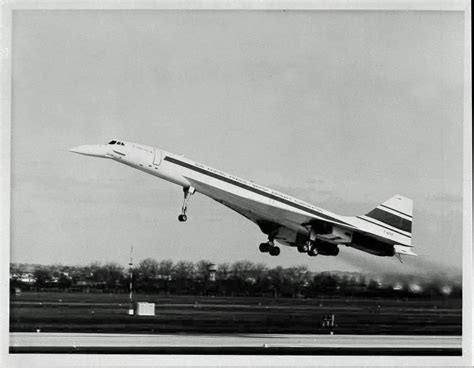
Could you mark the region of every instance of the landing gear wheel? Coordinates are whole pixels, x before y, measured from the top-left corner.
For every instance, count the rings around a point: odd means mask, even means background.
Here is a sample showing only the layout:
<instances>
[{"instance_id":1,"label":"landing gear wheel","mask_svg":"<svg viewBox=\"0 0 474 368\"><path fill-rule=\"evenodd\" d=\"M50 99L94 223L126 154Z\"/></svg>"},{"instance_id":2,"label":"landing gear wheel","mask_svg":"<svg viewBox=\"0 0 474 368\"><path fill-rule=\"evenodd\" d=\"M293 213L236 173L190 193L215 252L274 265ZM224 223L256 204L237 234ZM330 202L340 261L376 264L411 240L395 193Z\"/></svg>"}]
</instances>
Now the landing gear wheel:
<instances>
[{"instance_id":1,"label":"landing gear wheel","mask_svg":"<svg viewBox=\"0 0 474 368\"><path fill-rule=\"evenodd\" d=\"M308 250L307 246L303 245L298 245L297 248L298 252L301 253L307 253L308 251Z\"/></svg>"},{"instance_id":2,"label":"landing gear wheel","mask_svg":"<svg viewBox=\"0 0 474 368\"><path fill-rule=\"evenodd\" d=\"M264 253L269 252L270 248L269 244L267 243L261 243L259 246L259 248L260 252Z\"/></svg>"},{"instance_id":3,"label":"landing gear wheel","mask_svg":"<svg viewBox=\"0 0 474 368\"><path fill-rule=\"evenodd\" d=\"M181 222L185 222L187 219L186 213L187 211L187 206L189 199L192 194L194 194L195 190L193 187L184 187L183 190L184 196L182 208L182 213L178 216L178 220Z\"/></svg>"},{"instance_id":4,"label":"landing gear wheel","mask_svg":"<svg viewBox=\"0 0 474 368\"><path fill-rule=\"evenodd\" d=\"M278 256L280 253L280 248L277 246L272 247L269 251L270 255L273 256Z\"/></svg>"},{"instance_id":5,"label":"landing gear wheel","mask_svg":"<svg viewBox=\"0 0 474 368\"><path fill-rule=\"evenodd\" d=\"M318 251L317 247L313 245L308 252L308 255L311 256L316 256L318 255Z\"/></svg>"}]
</instances>

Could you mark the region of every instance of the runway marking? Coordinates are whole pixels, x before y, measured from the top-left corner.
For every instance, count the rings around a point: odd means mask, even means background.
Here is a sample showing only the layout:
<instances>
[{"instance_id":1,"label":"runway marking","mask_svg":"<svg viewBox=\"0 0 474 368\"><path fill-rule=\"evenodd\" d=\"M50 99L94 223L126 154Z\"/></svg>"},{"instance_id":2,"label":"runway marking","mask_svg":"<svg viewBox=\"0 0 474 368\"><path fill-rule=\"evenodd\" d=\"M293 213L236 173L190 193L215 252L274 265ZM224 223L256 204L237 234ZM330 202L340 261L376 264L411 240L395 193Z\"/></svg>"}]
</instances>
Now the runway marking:
<instances>
[{"instance_id":1,"label":"runway marking","mask_svg":"<svg viewBox=\"0 0 474 368\"><path fill-rule=\"evenodd\" d=\"M159 334L153 335L131 334L43 333L24 333L16 332L10 334L10 347L45 347L49 346L58 347L74 346L79 347L207 347L261 347L265 345L269 347L317 347L370 348L461 348L462 336L416 336L362 335L305 335L275 334L228 334L216 335L194 334Z\"/></svg>"}]
</instances>

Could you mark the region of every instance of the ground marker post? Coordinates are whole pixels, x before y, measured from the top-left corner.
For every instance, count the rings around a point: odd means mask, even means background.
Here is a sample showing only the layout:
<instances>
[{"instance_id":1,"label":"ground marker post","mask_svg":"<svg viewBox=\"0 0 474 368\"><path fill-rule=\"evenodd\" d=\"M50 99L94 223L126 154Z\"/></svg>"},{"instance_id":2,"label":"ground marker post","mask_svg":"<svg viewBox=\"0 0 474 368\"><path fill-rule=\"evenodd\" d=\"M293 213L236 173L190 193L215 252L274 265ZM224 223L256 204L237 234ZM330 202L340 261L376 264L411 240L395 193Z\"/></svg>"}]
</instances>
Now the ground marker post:
<instances>
[{"instance_id":1,"label":"ground marker post","mask_svg":"<svg viewBox=\"0 0 474 368\"><path fill-rule=\"evenodd\" d=\"M335 317L334 313L330 313L332 314L325 314L323 317L322 323L322 327L328 328L329 330L329 332L332 336L334 333L334 331L333 331L336 326L335 321Z\"/></svg>"}]
</instances>

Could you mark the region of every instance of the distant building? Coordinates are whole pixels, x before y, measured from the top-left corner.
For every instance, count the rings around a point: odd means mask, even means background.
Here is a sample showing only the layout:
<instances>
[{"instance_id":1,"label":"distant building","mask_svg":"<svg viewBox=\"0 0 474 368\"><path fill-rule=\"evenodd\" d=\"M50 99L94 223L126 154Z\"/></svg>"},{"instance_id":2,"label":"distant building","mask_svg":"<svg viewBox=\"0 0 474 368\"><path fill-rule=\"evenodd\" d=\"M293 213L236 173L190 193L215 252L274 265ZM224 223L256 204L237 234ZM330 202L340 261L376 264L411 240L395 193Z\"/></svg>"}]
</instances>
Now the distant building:
<instances>
[{"instance_id":1,"label":"distant building","mask_svg":"<svg viewBox=\"0 0 474 368\"><path fill-rule=\"evenodd\" d=\"M87 280L78 280L76 284L76 288L80 290L80 291L89 292L91 291L92 283L91 281Z\"/></svg>"},{"instance_id":2,"label":"distant building","mask_svg":"<svg viewBox=\"0 0 474 368\"><path fill-rule=\"evenodd\" d=\"M36 280L32 273L22 273L24 274L20 274L19 278L16 280L20 281L25 284L33 284L37 281Z\"/></svg>"},{"instance_id":3,"label":"distant building","mask_svg":"<svg viewBox=\"0 0 474 368\"><path fill-rule=\"evenodd\" d=\"M449 295L451 294L453 290L452 286L447 285L440 287L440 292L444 295Z\"/></svg>"},{"instance_id":4,"label":"distant building","mask_svg":"<svg viewBox=\"0 0 474 368\"><path fill-rule=\"evenodd\" d=\"M419 293L423 292L423 290L422 286L416 283L410 283L408 287L410 292L415 293Z\"/></svg>"},{"instance_id":5,"label":"distant building","mask_svg":"<svg viewBox=\"0 0 474 368\"><path fill-rule=\"evenodd\" d=\"M404 287L402 283L400 282L396 282L392 287L393 290L396 291L400 291L404 289Z\"/></svg>"},{"instance_id":6,"label":"distant building","mask_svg":"<svg viewBox=\"0 0 474 368\"><path fill-rule=\"evenodd\" d=\"M216 281L216 277L217 267L215 264L211 263L210 263L207 268L208 273L209 281L214 282Z\"/></svg>"},{"instance_id":7,"label":"distant building","mask_svg":"<svg viewBox=\"0 0 474 368\"><path fill-rule=\"evenodd\" d=\"M81 287L88 286L92 286L92 285L91 281L87 280L78 280L76 284L76 285Z\"/></svg>"}]
</instances>

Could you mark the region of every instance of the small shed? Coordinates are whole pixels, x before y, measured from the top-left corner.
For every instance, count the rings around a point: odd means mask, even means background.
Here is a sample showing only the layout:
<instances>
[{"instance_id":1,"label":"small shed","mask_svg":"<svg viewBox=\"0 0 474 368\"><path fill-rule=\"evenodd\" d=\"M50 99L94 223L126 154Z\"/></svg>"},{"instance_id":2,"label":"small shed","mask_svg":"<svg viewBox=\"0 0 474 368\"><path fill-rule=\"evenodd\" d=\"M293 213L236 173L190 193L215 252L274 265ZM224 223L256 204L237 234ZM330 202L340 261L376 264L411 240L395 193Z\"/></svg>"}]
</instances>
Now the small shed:
<instances>
[{"instance_id":1,"label":"small shed","mask_svg":"<svg viewBox=\"0 0 474 368\"><path fill-rule=\"evenodd\" d=\"M138 302L136 305L136 314L142 316L155 316L155 303L142 302Z\"/></svg>"}]
</instances>

